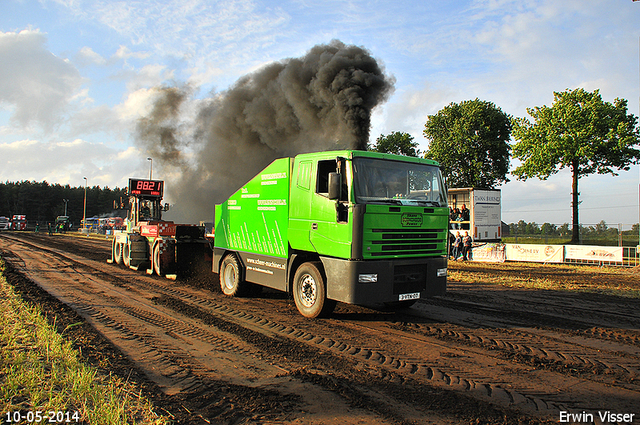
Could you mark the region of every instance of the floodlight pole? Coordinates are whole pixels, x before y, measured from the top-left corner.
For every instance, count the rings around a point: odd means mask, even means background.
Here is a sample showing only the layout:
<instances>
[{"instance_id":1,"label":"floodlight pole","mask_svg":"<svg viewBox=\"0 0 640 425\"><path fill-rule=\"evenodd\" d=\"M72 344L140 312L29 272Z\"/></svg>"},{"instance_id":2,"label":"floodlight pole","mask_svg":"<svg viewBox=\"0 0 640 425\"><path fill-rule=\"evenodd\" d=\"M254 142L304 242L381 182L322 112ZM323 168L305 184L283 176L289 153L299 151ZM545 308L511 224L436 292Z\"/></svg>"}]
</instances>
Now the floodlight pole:
<instances>
[{"instance_id":1,"label":"floodlight pole","mask_svg":"<svg viewBox=\"0 0 640 425\"><path fill-rule=\"evenodd\" d=\"M86 177L83 177L85 181L84 200L83 220L83 229L86 229L86 203L87 187L88 181Z\"/></svg>"},{"instance_id":2,"label":"floodlight pole","mask_svg":"<svg viewBox=\"0 0 640 425\"><path fill-rule=\"evenodd\" d=\"M640 182L639 184L639 190L638 194L639 198L638 197L639 212L638 219L639 217L638 236L639 238L636 250L636 256L640 258ZM640 65L640 36L639 38L639 67ZM640 1L640 0L632 0L632 2ZM640 95L639 97L639 106L640 104ZM640 78L639 80L639 85L640 83ZM639 173L640 175L640 170Z\"/></svg>"}]
</instances>

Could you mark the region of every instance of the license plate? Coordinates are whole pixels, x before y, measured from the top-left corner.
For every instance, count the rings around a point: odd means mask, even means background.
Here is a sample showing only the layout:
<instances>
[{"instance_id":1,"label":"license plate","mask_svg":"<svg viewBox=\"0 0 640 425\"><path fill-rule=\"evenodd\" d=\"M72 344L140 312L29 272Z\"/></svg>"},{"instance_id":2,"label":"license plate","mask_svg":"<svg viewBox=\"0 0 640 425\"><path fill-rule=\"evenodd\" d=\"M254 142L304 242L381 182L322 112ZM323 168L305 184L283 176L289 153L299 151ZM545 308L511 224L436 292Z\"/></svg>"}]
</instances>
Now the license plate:
<instances>
[{"instance_id":1,"label":"license plate","mask_svg":"<svg viewBox=\"0 0 640 425\"><path fill-rule=\"evenodd\" d=\"M410 300L415 299L419 299L420 297L420 293L418 292L414 293L402 294L399 295L399 301Z\"/></svg>"}]
</instances>

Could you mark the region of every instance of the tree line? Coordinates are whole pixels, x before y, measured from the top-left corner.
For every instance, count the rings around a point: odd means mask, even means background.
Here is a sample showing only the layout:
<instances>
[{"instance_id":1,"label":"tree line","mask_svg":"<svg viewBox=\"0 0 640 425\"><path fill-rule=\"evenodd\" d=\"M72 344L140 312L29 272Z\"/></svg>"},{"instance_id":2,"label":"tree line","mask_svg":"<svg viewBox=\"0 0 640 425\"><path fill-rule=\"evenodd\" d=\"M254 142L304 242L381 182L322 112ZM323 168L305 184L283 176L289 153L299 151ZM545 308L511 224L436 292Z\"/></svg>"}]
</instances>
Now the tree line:
<instances>
[{"instance_id":1,"label":"tree line","mask_svg":"<svg viewBox=\"0 0 640 425\"><path fill-rule=\"evenodd\" d=\"M0 183L0 216L5 216L10 218L14 215L26 215L30 225L37 223L44 225L49 222L54 222L57 216L65 215L65 207L71 222L78 226L83 218L84 206L85 187L73 187L69 185L51 184L45 181L41 182L30 181L10 182ZM125 189L94 186L86 188L86 216L89 217L105 215L113 212L113 203L121 199L126 199Z\"/></svg>"},{"instance_id":2,"label":"tree line","mask_svg":"<svg viewBox=\"0 0 640 425\"><path fill-rule=\"evenodd\" d=\"M572 235L572 229L569 223L565 223L559 226L551 223L544 223L540 225L534 222L527 222L521 220L516 223L511 223L508 225L510 234L515 235L536 235L564 237ZM630 230L622 231L615 227L609 227L605 221L601 220L600 222L592 226L579 226L580 234L587 236L617 237L620 234L638 235L639 223L634 224Z\"/></svg>"},{"instance_id":3,"label":"tree line","mask_svg":"<svg viewBox=\"0 0 640 425\"><path fill-rule=\"evenodd\" d=\"M527 108L530 117L518 118L505 113L493 103L477 99L450 104L435 114L428 116L423 133L429 142L429 148L423 154L416 149L418 145L410 134L399 132L382 135L368 148L375 151L430 158L438 161L449 187L493 188L507 182L511 156L520 162L510 173L521 181L535 177L544 180L567 167L572 174L572 243L579 243L580 228L578 215L579 197L578 183L580 178L593 174L616 174L618 170L629 170L631 165L640 162L640 132L636 115L627 113L627 100L616 98L613 103L603 101L598 89L592 92L579 88L555 93L552 106ZM515 144L509 144L513 136Z\"/></svg>"}]
</instances>

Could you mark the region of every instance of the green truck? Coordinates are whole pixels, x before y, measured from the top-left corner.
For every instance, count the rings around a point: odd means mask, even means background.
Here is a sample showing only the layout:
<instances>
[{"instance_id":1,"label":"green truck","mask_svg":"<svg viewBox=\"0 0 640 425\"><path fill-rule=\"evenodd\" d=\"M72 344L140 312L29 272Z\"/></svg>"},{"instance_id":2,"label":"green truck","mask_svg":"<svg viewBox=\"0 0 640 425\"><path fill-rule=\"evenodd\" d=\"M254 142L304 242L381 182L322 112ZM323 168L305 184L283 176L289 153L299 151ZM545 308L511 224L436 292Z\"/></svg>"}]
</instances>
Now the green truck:
<instances>
[{"instance_id":1,"label":"green truck","mask_svg":"<svg viewBox=\"0 0 640 425\"><path fill-rule=\"evenodd\" d=\"M220 205L215 205L215 235L212 272L219 273L222 291L229 296L244 296L254 284L292 293L298 311L305 317L325 316L331 313L337 301L368 306L389 305L395 307L408 307L421 298L444 294L446 289L448 228L447 191L437 162L425 159L355 150L299 154L292 158L281 158L274 161Z\"/></svg>"}]
</instances>

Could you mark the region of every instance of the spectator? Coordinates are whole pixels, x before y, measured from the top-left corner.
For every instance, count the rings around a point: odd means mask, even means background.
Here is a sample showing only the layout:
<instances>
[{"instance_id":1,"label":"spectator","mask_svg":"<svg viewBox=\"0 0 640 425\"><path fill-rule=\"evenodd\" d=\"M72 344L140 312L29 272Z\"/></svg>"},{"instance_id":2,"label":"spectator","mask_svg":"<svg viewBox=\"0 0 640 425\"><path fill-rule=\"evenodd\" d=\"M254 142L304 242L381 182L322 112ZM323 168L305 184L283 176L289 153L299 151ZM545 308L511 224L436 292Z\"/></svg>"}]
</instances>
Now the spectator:
<instances>
[{"instance_id":1,"label":"spectator","mask_svg":"<svg viewBox=\"0 0 640 425\"><path fill-rule=\"evenodd\" d=\"M462 217L462 221L470 221L470 210L466 208L466 206L467 205L463 204L460 210L460 213Z\"/></svg>"},{"instance_id":2,"label":"spectator","mask_svg":"<svg viewBox=\"0 0 640 425\"><path fill-rule=\"evenodd\" d=\"M462 238L459 231L456 234L453 246L453 260L456 262L462 251L463 243Z\"/></svg>"},{"instance_id":3,"label":"spectator","mask_svg":"<svg viewBox=\"0 0 640 425\"><path fill-rule=\"evenodd\" d=\"M462 223L463 219L462 213L461 213L460 209L456 208L455 211L456 216L455 220L456 224L455 225L455 229L463 229Z\"/></svg>"},{"instance_id":4,"label":"spectator","mask_svg":"<svg viewBox=\"0 0 640 425\"><path fill-rule=\"evenodd\" d=\"M465 231L464 237L462 239L462 246L463 244L462 251L463 261L471 260L472 251L471 253L472 240L470 236L469 235L468 231Z\"/></svg>"},{"instance_id":5,"label":"spectator","mask_svg":"<svg viewBox=\"0 0 640 425\"><path fill-rule=\"evenodd\" d=\"M449 258L451 258L453 253L454 247L455 237L453 233L449 232L448 233L449 237L448 246L449 244L448 248Z\"/></svg>"}]
</instances>

